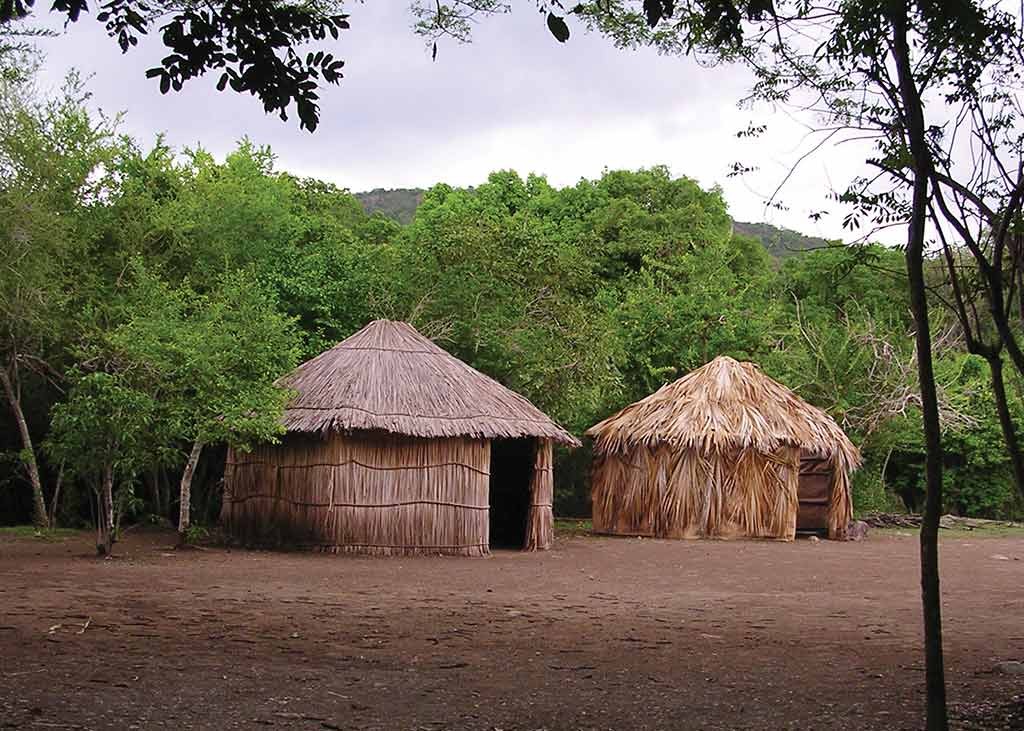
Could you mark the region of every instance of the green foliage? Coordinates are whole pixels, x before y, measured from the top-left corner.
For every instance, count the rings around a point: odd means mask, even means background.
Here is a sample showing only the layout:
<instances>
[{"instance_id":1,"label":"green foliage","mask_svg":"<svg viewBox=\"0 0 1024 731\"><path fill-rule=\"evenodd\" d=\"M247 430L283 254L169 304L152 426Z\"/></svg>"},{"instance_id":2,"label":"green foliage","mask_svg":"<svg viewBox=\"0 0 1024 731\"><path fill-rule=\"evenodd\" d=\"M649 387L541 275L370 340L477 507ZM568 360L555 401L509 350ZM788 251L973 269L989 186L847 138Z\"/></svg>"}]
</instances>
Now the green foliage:
<instances>
[{"instance_id":1,"label":"green foliage","mask_svg":"<svg viewBox=\"0 0 1024 731\"><path fill-rule=\"evenodd\" d=\"M605 303L613 309L626 353L622 369L630 387L630 401L641 397L721 354L747 360L754 359L770 347L770 327L775 307L765 296L766 270L735 272L735 241L730 239L724 242L712 242L698 250L685 252L666 259L648 259L642 271L622 283L618 289L603 291Z\"/></svg>"},{"instance_id":2,"label":"green foliage","mask_svg":"<svg viewBox=\"0 0 1024 731\"><path fill-rule=\"evenodd\" d=\"M212 286L221 272L259 263L264 264L286 258L299 235L301 223L297 211L299 190L293 178L274 174L270 149L257 147L246 141L221 164L203 150L186 152L183 164L176 174L178 191L152 210L152 219L146 222L149 229L149 253L162 262L162 273L170 280L181 281L187 276L195 288L204 291ZM171 160L162 161L162 165L170 168Z\"/></svg>"},{"instance_id":3,"label":"green foliage","mask_svg":"<svg viewBox=\"0 0 1024 731\"><path fill-rule=\"evenodd\" d=\"M90 215L96 201L109 192L109 178L102 173L113 154L113 127L104 120L96 124L83 109L87 97L79 80L73 76L53 99L39 99L34 96L32 78L0 79L0 262L0 312L4 325L0 334L0 355L9 371L17 372L16 358L31 359L37 370L59 370L62 340L70 334L64 329L76 284L76 276L90 232Z\"/></svg>"},{"instance_id":4,"label":"green foliage","mask_svg":"<svg viewBox=\"0 0 1024 731\"><path fill-rule=\"evenodd\" d=\"M150 371L161 400L163 421L178 440L208 443L224 442L245 448L254 442L273 440L280 432L279 418L290 394L274 385L275 379L289 371L297 362L300 347L291 322L279 312L276 302L246 269L225 273L212 291L201 295L186 285L173 289L147 272L141 262L134 262L128 305L132 316L109 335L110 348L134 367Z\"/></svg>"},{"instance_id":5,"label":"green foliage","mask_svg":"<svg viewBox=\"0 0 1024 731\"><path fill-rule=\"evenodd\" d=\"M186 545L194 545L208 538L210 534L208 529L203 526L195 524L191 524L186 532Z\"/></svg>"},{"instance_id":6,"label":"green foliage","mask_svg":"<svg viewBox=\"0 0 1024 731\"><path fill-rule=\"evenodd\" d=\"M606 337L608 315L592 308L585 294L593 292L597 282L585 255L544 211L552 190L542 178L521 179L513 173L496 173L483 185L468 192L439 186L427 192L417 217L396 242L399 264L394 271L406 273L398 283L403 312L428 333L439 335L451 351L532 400L576 429L583 426L608 393L619 388L613 363L615 342Z\"/></svg>"},{"instance_id":7,"label":"green foliage","mask_svg":"<svg viewBox=\"0 0 1024 731\"><path fill-rule=\"evenodd\" d=\"M956 514L995 518L1008 518L1020 516L1022 508L1007 462L1004 442L989 381L988 367L982 359L973 355L959 354L941 362L937 376L947 389L956 388L963 401L963 410L972 416L972 423L947 429L944 439L947 465L944 474L944 496L947 510ZM1017 429L1018 440L1024 439L1024 403L1019 398L1009 401Z\"/></svg>"},{"instance_id":8,"label":"green foliage","mask_svg":"<svg viewBox=\"0 0 1024 731\"><path fill-rule=\"evenodd\" d=\"M902 512L904 507L895 495L887 489L885 483L875 465L869 464L856 473L852 481L852 497L856 515L877 512L887 513L892 512Z\"/></svg>"},{"instance_id":9,"label":"green foliage","mask_svg":"<svg viewBox=\"0 0 1024 731\"><path fill-rule=\"evenodd\" d=\"M70 387L67 398L53 408L48 450L55 460L63 463L70 474L86 478L95 477L107 465L111 465L120 478L132 478L141 468L154 459L167 458L167 446L173 437L162 420L160 403L150 390L149 374L138 374L134 371L109 373L76 371L69 374Z\"/></svg>"},{"instance_id":10,"label":"green foliage","mask_svg":"<svg viewBox=\"0 0 1024 731\"><path fill-rule=\"evenodd\" d=\"M806 318L819 322L841 316L854 309L864 316L873 320L886 331L903 335L910 326L909 303L905 279L903 255L900 251L877 245L833 246L788 258L783 264L780 280L790 312L795 316L798 303Z\"/></svg>"},{"instance_id":11,"label":"green foliage","mask_svg":"<svg viewBox=\"0 0 1024 731\"><path fill-rule=\"evenodd\" d=\"M555 532L558 537L577 537L589 535L592 530L592 524L590 520L576 520L556 519L555 524Z\"/></svg>"}]
</instances>

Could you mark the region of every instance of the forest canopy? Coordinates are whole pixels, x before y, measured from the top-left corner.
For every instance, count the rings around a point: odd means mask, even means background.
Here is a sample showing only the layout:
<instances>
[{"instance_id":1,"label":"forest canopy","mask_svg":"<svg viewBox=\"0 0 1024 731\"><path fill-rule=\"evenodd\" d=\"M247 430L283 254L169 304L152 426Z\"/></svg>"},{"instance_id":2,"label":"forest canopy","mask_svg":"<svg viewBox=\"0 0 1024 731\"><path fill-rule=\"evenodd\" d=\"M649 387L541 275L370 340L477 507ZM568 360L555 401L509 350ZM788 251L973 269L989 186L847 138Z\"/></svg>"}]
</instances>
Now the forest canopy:
<instances>
[{"instance_id":1,"label":"forest canopy","mask_svg":"<svg viewBox=\"0 0 1024 731\"><path fill-rule=\"evenodd\" d=\"M856 509L918 509L923 495L923 450L911 323L902 252L877 245L811 244L787 231L771 250L732 221L723 194L663 168L609 171L560 189L541 176L499 170L469 190L440 183L423 192L407 225L365 210L359 199L330 182L296 177L278 169L272 150L246 140L221 160L200 148L175 150L160 140L137 140L120 134L114 121L88 112L83 86L73 78L57 96L40 97L27 74L6 74L0 82L0 295L4 324L0 353L5 378L0 523L28 522L40 508L64 525L174 518L181 473L195 469L191 515L200 526L216 521L225 444L240 448L279 436L278 419L288 394L272 384L289 369L379 317L408 320L450 352L525 396L577 434L603 417L720 354L751 361L835 418L865 453L865 465L855 478ZM1021 516L984 360L967 352L952 314L935 309L936 363L945 433L946 510L983 517ZM587 513L587 449L557 455L556 512L580 515ZM1024 421L1024 383L1010 375L1010 404L1018 429ZM934 287L944 287L941 266L931 261Z\"/></svg>"}]
</instances>

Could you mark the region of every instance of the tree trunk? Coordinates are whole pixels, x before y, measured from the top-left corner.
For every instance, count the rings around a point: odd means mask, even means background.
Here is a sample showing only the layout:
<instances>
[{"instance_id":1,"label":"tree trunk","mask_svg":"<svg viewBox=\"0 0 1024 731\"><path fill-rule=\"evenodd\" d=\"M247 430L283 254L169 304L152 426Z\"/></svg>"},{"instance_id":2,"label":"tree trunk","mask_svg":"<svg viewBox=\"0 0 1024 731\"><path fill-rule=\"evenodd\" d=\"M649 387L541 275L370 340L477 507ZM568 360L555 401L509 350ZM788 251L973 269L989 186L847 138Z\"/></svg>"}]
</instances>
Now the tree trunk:
<instances>
[{"instance_id":1,"label":"tree trunk","mask_svg":"<svg viewBox=\"0 0 1024 731\"><path fill-rule=\"evenodd\" d=\"M203 443L197 440L194 444L182 477L180 488L178 535L178 546L184 546L187 542L187 535L190 523L191 487L193 476L203 448Z\"/></svg>"},{"instance_id":2,"label":"tree trunk","mask_svg":"<svg viewBox=\"0 0 1024 731\"><path fill-rule=\"evenodd\" d=\"M1011 462L1016 486L1019 494L1024 500L1024 460L1016 434L1015 427L1008 405L1003 374L1001 356L997 354L987 359L990 368L993 391L1004 439Z\"/></svg>"},{"instance_id":3,"label":"tree trunk","mask_svg":"<svg viewBox=\"0 0 1024 731\"><path fill-rule=\"evenodd\" d=\"M925 459L926 497L920 537L921 580L925 643L926 675L926 728L930 731L947 731L948 727L941 620L941 599L938 560L938 532L942 501L942 449L938 402L932 359L929 316L924 268L924 241L929 199L929 182L932 169L921 97L915 81L908 40L907 19L910 10L905 2L897 0L888 9L892 32L892 53L897 73L900 100L902 107L899 111L913 161L913 191L906 258L912 312L916 330L915 339L926 453Z\"/></svg>"},{"instance_id":4,"label":"tree trunk","mask_svg":"<svg viewBox=\"0 0 1024 731\"><path fill-rule=\"evenodd\" d=\"M50 528L44 499L41 479L36 458L36 454L26 420L22 409L19 395L6 369L0 366L0 376L7 399L10 405L18 426L26 460L26 465L33 493L33 522L36 527L42 529Z\"/></svg>"},{"instance_id":5,"label":"tree trunk","mask_svg":"<svg viewBox=\"0 0 1024 731\"><path fill-rule=\"evenodd\" d=\"M97 496L98 507L97 514L97 541L96 546L98 555L103 556L109 555L112 551L114 522L113 489L113 466L109 464L104 467L100 486Z\"/></svg>"},{"instance_id":6,"label":"tree trunk","mask_svg":"<svg viewBox=\"0 0 1024 731\"><path fill-rule=\"evenodd\" d=\"M946 260L949 283L953 293L954 310L960 323L968 353L983 356L989 366L993 390L1004 440L1010 460L1018 493L1024 499L1024 458L1021 454L1014 427L1013 420L1008 407L1003 374L1002 351L1004 345L1001 341L993 345L987 344L982 338L983 328L979 325L977 338L973 332L970 316L960 287L959 276L953 254L942 236L943 252ZM1011 260L1016 268L1018 240L1015 234L1011 239ZM1011 291L1015 283L1016 269L1011 274Z\"/></svg>"},{"instance_id":7,"label":"tree trunk","mask_svg":"<svg viewBox=\"0 0 1024 731\"><path fill-rule=\"evenodd\" d=\"M921 585L925 635L927 714L926 728L930 731L944 731L948 729L941 618L941 595L938 562L938 533L942 502L942 457L941 434L936 390L930 348L930 337L924 278L922 249L908 247L907 261L911 290L912 309L917 330L916 343L926 449L925 462L926 495L920 536Z\"/></svg>"},{"instance_id":8,"label":"tree trunk","mask_svg":"<svg viewBox=\"0 0 1024 731\"><path fill-rule=\"evenodd\" d=\"M1017 340L1016 334L1003 308L1002 281L992 274L989 278L989 307L1001 341L1005 347L1007 353L1019 373L1024 377L1024 352ZM993 296L998 296L998 301L994 300Z\"/></svg>"}]
</instances>

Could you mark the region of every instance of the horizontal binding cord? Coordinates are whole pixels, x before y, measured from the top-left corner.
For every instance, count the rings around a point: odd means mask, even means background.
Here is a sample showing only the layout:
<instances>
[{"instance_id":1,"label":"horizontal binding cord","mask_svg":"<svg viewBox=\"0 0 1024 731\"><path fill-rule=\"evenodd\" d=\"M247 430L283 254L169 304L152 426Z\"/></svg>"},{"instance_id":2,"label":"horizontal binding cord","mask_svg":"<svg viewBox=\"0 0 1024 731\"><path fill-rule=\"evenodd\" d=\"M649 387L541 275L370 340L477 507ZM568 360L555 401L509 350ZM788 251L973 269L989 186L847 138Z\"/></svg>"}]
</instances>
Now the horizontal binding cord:
<instances>
[{"instance_id":1,"label":"horizontal binding cord","mask_svg":"<svg viewBox=\"0 0 1024 731\"><path fill-rule=\"evenodd\" d=\"M243 503L251 499L266 499L286 502L292 505L307 507L327 507L340 508L344 507L357 508L387 508L420 505L432 505L466 509L471 510L487 510L491 507L487 505L481 506L441 501L421 500L392 503L372 503L306 502L293 500L268 494L254 494L237 498L233 496L229 499L231 504Z\"/></svg>"},{"instance_id":2,"label":"horizontal binding cord","mask_svg":"<svg viewBox=\"0 0 1024 731\"><path fill-rule=\"evenodd\" d=\"M330 544L324 543L291 543L287 545L300 549L317 549L322 550L358 548L396 549L406 551L444 550L463 549L474 549L489 548L490 543L469 543L460 545L442 546L396 545L361 543ZM251 541L248 545L257 546L275 546L279 544L272 542Z\"/></svg>"},{"instance_id":3,"label":"horizontal binding cord","mask_svg":"<svg viewBox=\"0 0 1024 731\"><path fill-rule=\"evenodd\" d=\"M456 549L479 548L489 548L490 543L473 543L458 545L443 546L401 545L375 544L363 543L325 544L319 543L311 544L296 544L300 547L314 547L323 549L340 548L378 548L407 550L435 550Z\"/></svg>"},{"instance_id":4,"label":"horizontal binding cord","mask_svg":"<svg viewBox=\"0 0 1024 731\"><path fill-rule=\"evenodd\" d=\"M271 467L279 469L307 469L321 467L340 467L354 464L367 469L385 471L431 469L445 467L461 467L485 476L489 477L491 472L482 470L461 462L447 462L429 465L389 466L367 464L354 459L338 463L312 463L297 465L282 465L265 461L227 461L226 465L234 467L251 466L258 466Z\"/></svg>"},{"instance_id":5,"label":"horizontal binding cord","mask_svg":"<svg viewBox=\"0 0 1024 731\"><path fill-rule=\"evenodd\" d=\"M423 348L418 349L406 348L396 348L380 346L359 346L347 345L339 349L349 351L369 351L395 353L401 353L420 354L437 357L443 357L450 360L451 356L446 352L440 352Z\"/></svg>"}]
</instances>

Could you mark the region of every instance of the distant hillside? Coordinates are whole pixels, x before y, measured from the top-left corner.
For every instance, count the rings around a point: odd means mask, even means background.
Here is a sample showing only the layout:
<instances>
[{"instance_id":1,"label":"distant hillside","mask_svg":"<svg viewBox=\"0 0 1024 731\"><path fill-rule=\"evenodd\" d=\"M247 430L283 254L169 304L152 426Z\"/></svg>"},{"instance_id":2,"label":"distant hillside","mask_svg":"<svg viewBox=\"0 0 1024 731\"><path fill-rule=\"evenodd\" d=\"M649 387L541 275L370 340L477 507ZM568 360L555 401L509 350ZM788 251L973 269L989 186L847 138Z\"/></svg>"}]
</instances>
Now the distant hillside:
<instances>
[{"instance_id":1,"label":"distant hillside","mask_svg":"<svg viewBox=\"0 0 1024 731\"><path fill-rule=\"evenodd\" d=\"M805 250L826 246L827 242L823 238L808 236L792 230L773 226L766 223L753 223L734 221L734 232L758 239L773 256L780 260ZM404 225L410 223L424 193L424 189L385 189L379 188L366 192L356 193L355 197L359 200L368 214L378 212Z\"/></svg>"},{"instance_id":2,"label":"distant hillside","mask_svg":"<svg viewBox=\"0 0 1024 731\"><path fill-rule=\"evenodd\" d=\"M385 189L379 188L368 192L354 193L355 197L360 201L367 212L371 214L379 211L383 215L404 225L410 223L424 193L423 189Z\"/></svg>"},{"instance_id":3,"label":"distant hillside","mask_svg":"<svg viewBox=\"0 0 1024 731\"><path fill-rule=\"evenodd\" d=\"M734 233L759 239L772 256L778 259L783 259L805 250L827 246L827 242L824 238L808 236L792 230L773 226L766 223L751 223L734 221Z\"/></svg>"}]
</instances>

